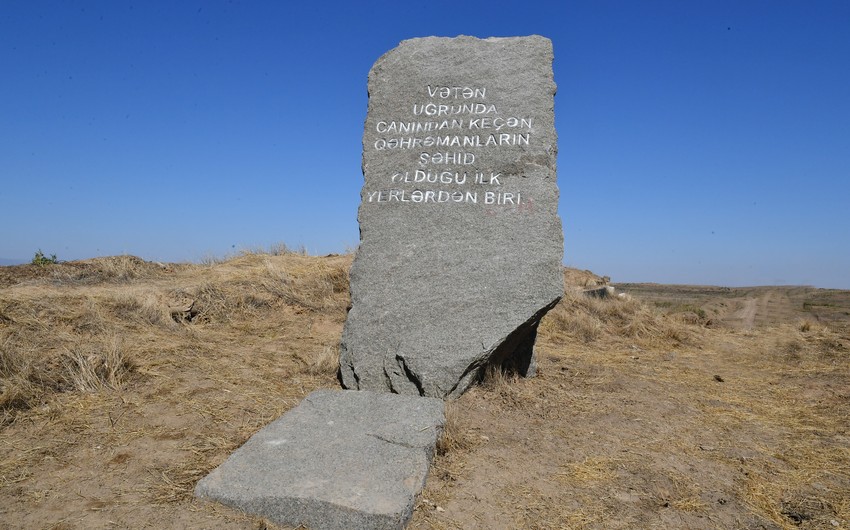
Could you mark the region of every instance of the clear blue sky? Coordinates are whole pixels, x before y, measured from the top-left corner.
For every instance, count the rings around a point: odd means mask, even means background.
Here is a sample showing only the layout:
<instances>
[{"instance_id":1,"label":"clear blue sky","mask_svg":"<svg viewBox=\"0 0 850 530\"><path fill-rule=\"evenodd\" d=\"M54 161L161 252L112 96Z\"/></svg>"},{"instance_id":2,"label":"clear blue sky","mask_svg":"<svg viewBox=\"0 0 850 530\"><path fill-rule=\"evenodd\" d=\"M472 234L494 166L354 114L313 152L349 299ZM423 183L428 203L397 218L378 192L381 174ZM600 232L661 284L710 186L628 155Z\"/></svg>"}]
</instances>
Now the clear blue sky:
<instances>
[{"instance_id":1,"label":"clear blue sky","mask_svg":"<svg viewBox=\"0 0 850 530\"><path fill-rule=\"evenodd\" d=\"M551 38L555 47L556 123L559 135L560 212L565 230L565 263L624 281L736 285L806 284L850 290L850 1L497 2L302 2L3 1L0 9L0 258L29 260L38 248L67 260L125 253L162 261L194 260L278 242L305 246L312 253L341 252L357 244L362 129L367 105L366 76L375 59L405 39L420 36L502 36L539 34Z\"/></svg>"}]
</instances>

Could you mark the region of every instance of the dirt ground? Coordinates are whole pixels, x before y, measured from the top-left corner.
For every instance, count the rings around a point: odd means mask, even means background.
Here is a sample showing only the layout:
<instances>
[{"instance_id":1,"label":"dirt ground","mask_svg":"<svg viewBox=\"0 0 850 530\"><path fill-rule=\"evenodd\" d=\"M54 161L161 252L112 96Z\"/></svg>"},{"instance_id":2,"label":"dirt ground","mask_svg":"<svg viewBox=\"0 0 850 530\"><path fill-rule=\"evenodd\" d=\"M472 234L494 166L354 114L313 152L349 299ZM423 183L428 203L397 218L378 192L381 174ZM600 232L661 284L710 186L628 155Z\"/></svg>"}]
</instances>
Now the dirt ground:
<instances>
[{"instance_id":1,"label":"dirt ground","mask_svg":"<svg viewBox=\"0 0 850 530\"><path fill-rule=\"evenodd\" d=\"M447 405L448 426L410 528L850 528L850 292L797 287L733 289L710 287L617 284L631 297L596 300L582 295L578 288L602 282L590 272L566 270L566 297L542 322L538 342L539 376L527 380L492 371L483 383ZM278 528L270 523L191 496L195 483L259 429L318 388L336 387L334 359L346 312L350 256L313 257L281 252L252 254L205 265L153 264L127 256L56 265L0 268L0 528Z\"/></svg>"}]
</instances>

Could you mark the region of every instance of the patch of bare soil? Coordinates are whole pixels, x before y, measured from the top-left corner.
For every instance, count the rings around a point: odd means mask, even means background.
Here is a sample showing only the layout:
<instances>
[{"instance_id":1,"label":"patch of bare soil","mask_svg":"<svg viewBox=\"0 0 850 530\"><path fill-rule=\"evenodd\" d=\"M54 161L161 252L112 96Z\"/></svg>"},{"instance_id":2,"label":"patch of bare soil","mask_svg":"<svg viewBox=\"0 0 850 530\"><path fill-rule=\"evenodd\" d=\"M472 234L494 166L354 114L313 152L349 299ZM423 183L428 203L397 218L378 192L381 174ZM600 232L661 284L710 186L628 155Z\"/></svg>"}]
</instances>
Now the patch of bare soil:
<instances>
[{"instance_id":1,"label":"patch of bare soil","mask_svg":"<svg viewBox=\"0 0 850 530\"><path fill-rule=\"evenodd\" d=\"M629 289L632 299L589 299L577 289L605 282L588 271L566 271L567 296L540 325L538 378L520 379L494 371L478 386L448 406L448 427L410 527L424 528L850 528L850 326L844 313L850 293L806 288L754 288L744 291L682 286ZM319 387L336 387L336 353L348 302L348 256L313 257L286 253L247 255L209 265L159 265L124 256L67 264L0 268L0 528L276 528L273 524L191 496L195 483L259 429ZM748 298L754 300L751 330L728 322Z\"/></svg>"}]
</instances>

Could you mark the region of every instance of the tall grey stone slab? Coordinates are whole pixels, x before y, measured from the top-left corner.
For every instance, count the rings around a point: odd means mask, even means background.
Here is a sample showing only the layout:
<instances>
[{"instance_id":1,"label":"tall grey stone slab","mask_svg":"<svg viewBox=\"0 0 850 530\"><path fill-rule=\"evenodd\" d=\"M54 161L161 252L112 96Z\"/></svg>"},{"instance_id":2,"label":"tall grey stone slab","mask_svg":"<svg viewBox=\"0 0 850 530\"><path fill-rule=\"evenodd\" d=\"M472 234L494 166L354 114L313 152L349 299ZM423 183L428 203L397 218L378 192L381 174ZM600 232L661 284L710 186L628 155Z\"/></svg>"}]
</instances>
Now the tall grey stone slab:
<instances>
[{"instance_id":1,"label":"tall grey stone slab","mask_svg":"<svg viewBox=\"0 0 850 530\"><path fill-rule=\"evenodd\" d=\"M416 496L424 485L436 442L445 422L443 402L437 399L369 392L318 390L312 393L297 406L253 436L221 465L198 483L194 494L264 517L281 524L319 529L401 529L411 516Z\"/></svg>"},{"instance_id":2,"label":"tall grey stone slab","mask_svg":"<svg viewBox=\"0 0 850 530\"><path fill-rule=\"evenodd\" d=\"M345 387L445 398L462 394L488 364L509 364L522 373L533 372L533 347L539 320L562 296L563 235L557 211L556 154L553 102L556 87L552 71L553 51L549 39L533 36L512 38L434 37L407 40L380 58L368 74L369 104L363 139L363 185L359 213L361 240L351 271L351 307L342 336L340 380Z\"/></svg>"}]
</instances>

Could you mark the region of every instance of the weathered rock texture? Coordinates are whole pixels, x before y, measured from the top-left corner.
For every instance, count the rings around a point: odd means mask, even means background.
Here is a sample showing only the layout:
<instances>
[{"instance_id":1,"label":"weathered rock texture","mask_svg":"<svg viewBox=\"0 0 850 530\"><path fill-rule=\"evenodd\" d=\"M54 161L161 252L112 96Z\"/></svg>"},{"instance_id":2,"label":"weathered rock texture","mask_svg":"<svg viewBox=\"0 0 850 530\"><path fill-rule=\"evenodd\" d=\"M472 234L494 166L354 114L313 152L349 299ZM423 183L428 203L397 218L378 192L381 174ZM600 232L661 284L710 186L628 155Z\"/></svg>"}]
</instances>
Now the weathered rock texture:
<instances>
[{"instance_id":1,"label":"weathered rock texture","mask_svg":"<svg viewBox=\"0 0 850 530\"><path fill-rule=\"evenodd\" d=\"M534 36L517 38L424 38L405 41L377 61L369 74L369 104L363 140L364 183L359 214L361 241L351 272L352 305L342 338L340 378L344 387L441 397L460 395L489 363L511 365L525 375L533 370L533 348L538 322L563 294L562 272L563 236L557 211L556 152L553 107L552 45L548 39Z\"/></svg>"},{"instance_id":2,"label":"weathered rock texture","mask_svg":"<svg viewBox=\"0 0 850 530\"><path fill-rule=\"evenodd\" d=\"M412 514L415 497L424 485L436 442L445 422L442 400L382 393L321 390L312 393L296 407L254 435L221 465L198 483L195 494L262 516L281 524L319 529L401 529Z\"/></svg>"}]
</instances>

